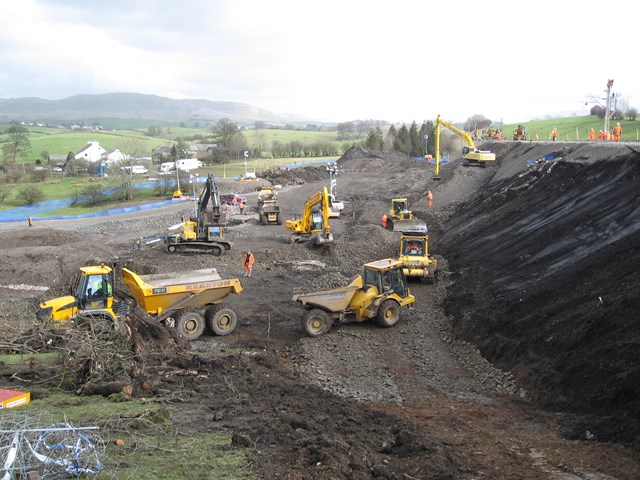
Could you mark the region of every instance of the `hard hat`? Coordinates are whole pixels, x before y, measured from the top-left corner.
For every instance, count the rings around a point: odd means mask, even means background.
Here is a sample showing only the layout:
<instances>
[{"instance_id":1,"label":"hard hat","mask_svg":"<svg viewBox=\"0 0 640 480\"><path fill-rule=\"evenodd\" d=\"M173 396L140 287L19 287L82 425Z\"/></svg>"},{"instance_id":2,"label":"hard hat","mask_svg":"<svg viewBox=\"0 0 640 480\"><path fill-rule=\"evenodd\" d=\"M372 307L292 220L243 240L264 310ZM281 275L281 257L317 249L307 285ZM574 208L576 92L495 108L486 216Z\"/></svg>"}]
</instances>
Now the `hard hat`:
<instances>
[{"instance_id":1,"label":"hard hat","mask_svg":"<svg viewBox=\"0 0 640 480\"><path fill-rule=\"evenodd\" d=\"M244 252L247 253L251 253L249 249L248 249Z\"/></svg>"},{"instance_id":2,"label":"hard hat","mask_svg":"<svg viewBox=\"0 0 640 480\"><path fill-rule=\"evenodd\" d=\"M617 123L618 127L620 124L621 123Z\"/></svg>"}]
</instances>

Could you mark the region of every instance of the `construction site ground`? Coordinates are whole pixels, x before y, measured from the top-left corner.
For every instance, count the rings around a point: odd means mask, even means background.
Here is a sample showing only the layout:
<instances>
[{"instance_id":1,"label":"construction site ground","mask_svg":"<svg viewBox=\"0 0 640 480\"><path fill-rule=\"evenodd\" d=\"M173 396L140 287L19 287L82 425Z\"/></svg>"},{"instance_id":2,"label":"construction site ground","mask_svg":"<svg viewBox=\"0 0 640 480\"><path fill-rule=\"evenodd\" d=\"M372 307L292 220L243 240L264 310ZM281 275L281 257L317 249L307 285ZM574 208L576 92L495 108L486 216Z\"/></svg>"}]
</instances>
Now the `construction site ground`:
<instances>
[{"instance_id":1,"label":"construction site ground","mask_svg":"<svg viewBox=\"0 0 640 480\"><path fill-rule=\"evenodd\" d=\"M15 335L15 319L32 315L38 300L62 294L80 265L117 259L141 274L216 267L223 277L241 277L245 291L227 302L237 313L240 325L232 335L219 338L206 334L158 365L141 365L148 390L132 394L164 396L169 392L187 392L170 420L188 435L227 429L250 453L250 469L255 478L276 479L608 479L630 480L640 478L640 337L639 333L640 157L633 146L556 142L502 142L483 145L496 153L497 161L485 167L467 167L458 159L443 166L440 180L434 180L434 166L402 155L353 149L339 160L337 196L347 204L340 218L331 220L336 245L320 247L293 243L284 226L260 226L255 211L258 185L281 184L278 198L285 220L300 214L305 200L329 182L324 167L268 172L260 182L217 180L221 193L241 193L249 200L245 215L234 214L225 234L235 245L225 256L167 254L160 246L131 250L134 238L165 232L194 207L189 200L162 210L107 218L60 221L36 220L34 224L0 224L0 296L4 336ZM399 234L382 229L380 219L394 197L408 197L415 216L428 221L431 251L441 265L434 284L410 283L416 301L394 328L383 329L373 322L341 324L322 337L308 338L301 326L303 307L290 299L294 291L342 286L368 261L397 256ZM242 278L242 254L249 247L257 259L251 278ZM192 375L167 375L171 369L196 372ZM426 191L434 193L434 206L427 208Z\"/></svg>"}]
</instances>

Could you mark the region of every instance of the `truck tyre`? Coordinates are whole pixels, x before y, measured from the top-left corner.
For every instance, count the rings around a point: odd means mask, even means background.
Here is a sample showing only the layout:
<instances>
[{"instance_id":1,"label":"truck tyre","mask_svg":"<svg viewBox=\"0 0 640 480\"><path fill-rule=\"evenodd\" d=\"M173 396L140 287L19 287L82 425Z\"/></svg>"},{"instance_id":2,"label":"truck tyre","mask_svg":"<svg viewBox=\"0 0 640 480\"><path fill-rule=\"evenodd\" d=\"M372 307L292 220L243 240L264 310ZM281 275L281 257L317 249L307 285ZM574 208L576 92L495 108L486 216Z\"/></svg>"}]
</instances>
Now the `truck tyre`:
<instances>
[{"instance_id":1,"label":"truck tyre","mask_svg":"<svg viewBox=\"0 0 640 480\"><path fill-rule=\"evenodd\" d=\"M198 312L192 311L188 311L179 315L177 319L176 327L179 333L187 340L195 340L201 336L205 327L205 322L202 316Z\"/></svg>"},{"instance_id":2,"label":"truck tyre","mask_svg":"<svg viewBox=\"0 0 640 480\"><path fill-rule=\"evenodd\" d=\"M209 330L216 335L223 336L231 334L235 329L237 325L237 318L235 312L228 308L220 308L220 309L209 307L205 312L206 323Z\"/></svg>"},{"instance_id":3,"label":"truck tyre","mask_svg":"<svg viewBox=\"0 0 640 480\"><path fill-rule=\"evenodd\" d=\"M276 222L278 225L282 225L282 219L280 215L278 213Z\"/></svg>"},{"instance_id":4,"label":"truck tyre","mask_svg":"<svg viewBox=\"0 0 640 480\"><path fill-rule=\"evenodd\" d=\"M392 327L399 321L400 317L400 307L398 303L393 300L384 300L377 310L376 322L383 327Z\"/></svg>"},{"instance_id":5,"label":"truck tyre","mask_svg":"<svg viewBox=\"0 0 640 480\"><path fill-rule=\"evenodd\" d=\"M176 251L176 246L174 245L168 245L167 248L167 252L171 253L175 253Z\"/></svg>"},{"instance_id":6,"label":"truck tyre","mask_svg":"<svg viewBox=\"0 0 640 480\"><path fill-rule=\"evenodd\" d=\"M303 318L302 323L304 329L309 336L316 337L329 332L332 325L332 321L328 313L320 309L313 309L308 311Z\"/></svg>"}]
</instances>

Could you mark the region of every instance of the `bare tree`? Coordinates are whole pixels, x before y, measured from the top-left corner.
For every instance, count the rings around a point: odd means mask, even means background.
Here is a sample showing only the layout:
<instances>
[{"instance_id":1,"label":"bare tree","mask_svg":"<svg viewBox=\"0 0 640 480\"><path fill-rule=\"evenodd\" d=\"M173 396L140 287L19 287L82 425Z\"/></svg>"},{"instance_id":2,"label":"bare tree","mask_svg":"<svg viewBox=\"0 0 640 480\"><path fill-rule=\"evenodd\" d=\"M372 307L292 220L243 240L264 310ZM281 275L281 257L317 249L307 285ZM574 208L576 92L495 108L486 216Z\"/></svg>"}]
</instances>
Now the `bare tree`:
<instances>
[{"instance_id":1,"label":"bare tree","mask_svg":"<svg viewBox=\"0 0 640 480\"><path fill-rule=\"evenodd\" d=\"M467 119L464 124L463 128L465 131L472 132L477 129L480 130L489 127L493 122L489 119L480 114L475 114Z\"/></svg>"},{"instance_id":2,"label":"bare tree","mask_svg":"<svg viewBox=\"0 0 640 480\"><path fill-rule=\"evenodd\" d=\"M118 149L127 157L129 161L144 152L145 142L139 137L128 136L122 138L118 144Z\"/></svg>"},{"instance_id":3,"label":"bare tree","mask_svg":"<svg viewBox=\"0 0 640 480\"><path fill-rule=\"evenodd\" d=\"M37 203L43 201L46 197L43 191L39 187L33 186L24 186L18 193L18 197L27 205L32 205Z\"/></svg>"}]
</instances>

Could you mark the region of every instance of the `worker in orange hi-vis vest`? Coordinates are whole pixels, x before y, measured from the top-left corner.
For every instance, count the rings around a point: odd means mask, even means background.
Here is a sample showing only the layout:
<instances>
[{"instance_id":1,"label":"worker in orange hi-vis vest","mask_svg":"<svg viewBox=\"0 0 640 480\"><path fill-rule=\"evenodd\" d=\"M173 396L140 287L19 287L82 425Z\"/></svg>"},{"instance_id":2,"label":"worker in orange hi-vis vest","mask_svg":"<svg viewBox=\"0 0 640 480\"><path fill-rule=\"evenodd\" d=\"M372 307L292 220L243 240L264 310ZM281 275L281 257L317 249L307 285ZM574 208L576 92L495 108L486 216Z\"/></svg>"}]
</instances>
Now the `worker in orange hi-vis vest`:
<instances>
[{"instance_id":1,"label":"worker in orange hi-vis vest","mask_svg":"<svg viewBox=\"0 0 640 480\"><path fill-rule=\"evenodd\" d=\"M603 130L599 130L597 138L599 140L603 140L604 138L604 134Z\"/></svg>"},{"instance_id":2,"label":"worker in orange hi-vis vest","mask_svg":"<svg viewBox=\"0 0 640 480\"><path fill-rule=\"evenodd\" d=\"M427 197L428 207L432 207L433 203L433 195L431 191L428 191Z\"/></svg>"},{"instance_id":3,"label":"worker in orange hi-vis vest","mask_svg":"<svg viewBox=\"0 0 640 480\"><path fill-rule=\"evenodd\" d=\"M255 258L251 251L247 249L244 254L243 259L243 266L245 271L243 275L244 276L250 277L252 272L253 267L255 260Z\"/></svg>"},{"instance_id":4,"label":"worker in orange hi-vis vest","mask_svg":"<svg viewBox=\"0 0 640 480\"><path fill-rule=\"evenodd\" d=\"M613 136L615 141L619 141L622 132L622 128L620 125L620 123L617 123L615 127L613 129Z\"/></svg>"},{"instance_id":5,"label":"worker in orange hi-vis vest","mask_svg":"<svg viewBox=\"0 0 640 480\"><path fill-rule=\"evenodd\" d=\"M607 141L611 140L611 136L610 132L606 131L604 133L604 140Z\"/></svg>"},{"instance_id":6,"label":"worker in orange hi-vis vest","mask_svg":"<svg viewBox=\"0 0 640 480\"><path fill-rule=\"evenodd\" d=\"M388 227L388 218L386 213L383 213L382 218L382 225L384 229L387 229Z\"/></svg>"},{"instance_id":7,"label":"worker in orange hi-vis vest","mask_svg":"<svg viewBox=\"0 0 640 480\"><path fill-rule=\"evenodd\" d=\"M551 132L551 137L552 141L556 141L558 136L558 132L555 126Z\"/></svg>"},{"instance_id":8,"label":"worker in orange hi-vis vest","mask_svg":"<svg viewBox=\"0 0 640 480\"><path fill-rule=\"evenodd\" d=\"M595 141L595 132L594 128L591 128L589 131L589 140L593 141L594 139Z\"/></svg>"}]
</instances>

